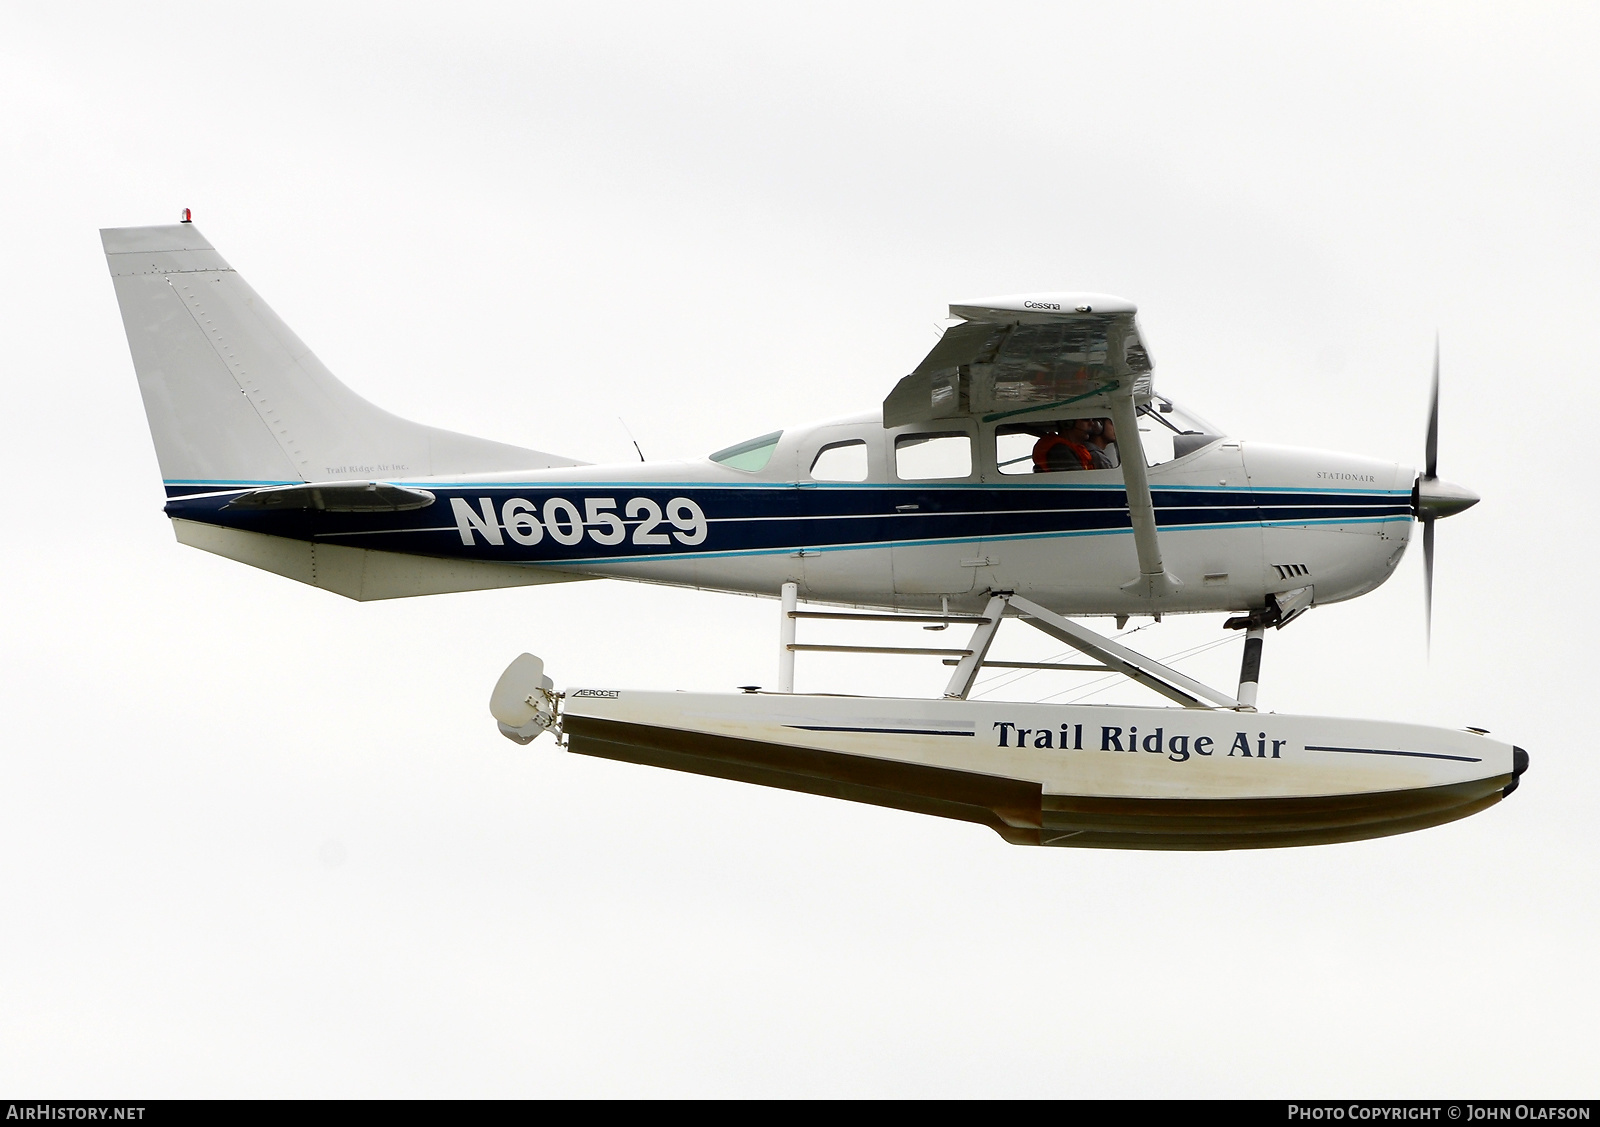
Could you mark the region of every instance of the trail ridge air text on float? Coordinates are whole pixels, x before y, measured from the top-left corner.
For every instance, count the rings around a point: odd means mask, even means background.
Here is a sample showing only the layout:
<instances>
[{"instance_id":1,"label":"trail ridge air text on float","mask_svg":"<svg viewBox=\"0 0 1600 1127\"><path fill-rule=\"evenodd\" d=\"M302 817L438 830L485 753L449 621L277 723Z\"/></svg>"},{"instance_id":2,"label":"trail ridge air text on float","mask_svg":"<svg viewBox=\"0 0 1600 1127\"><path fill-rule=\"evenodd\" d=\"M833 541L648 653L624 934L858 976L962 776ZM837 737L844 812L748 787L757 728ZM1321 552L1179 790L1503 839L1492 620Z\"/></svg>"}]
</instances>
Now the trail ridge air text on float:
<instances>
[{"instance_id":1,"label":"trail ridge air text on float","mask_svg":"<svg viewBox=\"0 0 1600 1127\"><path fill-rule=\"evenodd\" d=\"M1137 726L1101 726L1098 751L1141 751L1165 755L1174 762L1185 762L1193 754L1208 757L1220 751L1213 737L1184 734L1166 735L1164 727L1158 727L1140 737ZM1049 727L1029 728L1013 722L994 722L999 747L1060 748L1066 750L1084 750L1084 724L1061 724L1059 732ZM1249 733L1238 731L1226 752L1226 757L1281 759L1280 749L1290 741L1280 739L1268 740L1266 733L1257 733L1253 746Z\"/></svg>"}]
</instances>

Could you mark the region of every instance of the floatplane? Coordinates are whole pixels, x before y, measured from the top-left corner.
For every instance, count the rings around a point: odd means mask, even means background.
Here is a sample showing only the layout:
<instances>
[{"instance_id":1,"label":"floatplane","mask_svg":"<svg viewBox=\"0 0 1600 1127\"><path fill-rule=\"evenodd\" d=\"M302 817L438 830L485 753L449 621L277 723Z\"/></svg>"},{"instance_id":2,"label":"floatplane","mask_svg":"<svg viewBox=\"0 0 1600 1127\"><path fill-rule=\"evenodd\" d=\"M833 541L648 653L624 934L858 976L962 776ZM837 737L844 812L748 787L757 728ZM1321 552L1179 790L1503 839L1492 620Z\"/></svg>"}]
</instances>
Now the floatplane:
<instances>
[{"instance_id":1,"label":"floatplane","mask_svg":"<svg viewBox=\"0 0 1600 1127\"><path fill-rule=\"evenodd\" d=\"M1155 391L1152 361L1131 302L1105 294L1045 293L956 302L940 340L873 412L758 436L694 461L598 465L420 425L383 412L341 384L199 233L186 212L178 225L103 230L102 237L166 490L165 510L180 542L360 601L609 577L775 597L780 605L777 684L718 695L555 685L537 656L517 656L491 692L490 712L504 735L524 744L547 732L566 750L982 823L1013 844L1166 849L1224 849L1345 842L1435 826L1486 809L1514 790L1529 761L1524 751L1479 731L1257 710L1263 639L1319 606L1363 596L1389 578L1421 523L1431 617L1434 523L1479 499L1437 476L1437 357L1423 468L1325 451L1242 442ZM1084 619L1219 613L1246 638L1239 683L1228 692L1205 684L1083 623ZM926 699L796 694L796 653L842 651L939 656L951 670L942 695ZM1147 706L971 700L979 671L998 666L1093 671L1126 677L1167 700ZM825 645L797 641L798 624L827 620L971 627L962 644L940 647ZM1039 629L1086 660L1012 664L988 657L1003 623Z\"/></svg>"}]
</instances>

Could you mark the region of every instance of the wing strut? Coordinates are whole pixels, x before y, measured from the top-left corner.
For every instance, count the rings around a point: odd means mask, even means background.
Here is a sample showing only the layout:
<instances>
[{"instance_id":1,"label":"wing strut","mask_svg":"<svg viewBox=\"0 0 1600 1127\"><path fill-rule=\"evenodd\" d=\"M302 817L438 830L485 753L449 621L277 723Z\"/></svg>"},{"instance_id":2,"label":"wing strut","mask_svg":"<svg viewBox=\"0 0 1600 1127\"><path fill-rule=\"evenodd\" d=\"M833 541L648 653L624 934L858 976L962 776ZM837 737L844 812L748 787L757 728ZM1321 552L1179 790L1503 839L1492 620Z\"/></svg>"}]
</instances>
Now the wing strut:
<instances>
[{"instance_id":1,"label":"wing strut","mask_svg":"<svg viewBox=\"0 0 1600 1127\"><path fill-rule=\"evenodd\" d=\"M1182 582L1166 571L1162 560L1153 505L1131 383L1117 389L1110 397L1110 406L1117 433L1117 443L1140 572L1139 578L1121 588L1130 594L1146 598L1157 598L1173 593Z\"/></svg>"}]
</instances>

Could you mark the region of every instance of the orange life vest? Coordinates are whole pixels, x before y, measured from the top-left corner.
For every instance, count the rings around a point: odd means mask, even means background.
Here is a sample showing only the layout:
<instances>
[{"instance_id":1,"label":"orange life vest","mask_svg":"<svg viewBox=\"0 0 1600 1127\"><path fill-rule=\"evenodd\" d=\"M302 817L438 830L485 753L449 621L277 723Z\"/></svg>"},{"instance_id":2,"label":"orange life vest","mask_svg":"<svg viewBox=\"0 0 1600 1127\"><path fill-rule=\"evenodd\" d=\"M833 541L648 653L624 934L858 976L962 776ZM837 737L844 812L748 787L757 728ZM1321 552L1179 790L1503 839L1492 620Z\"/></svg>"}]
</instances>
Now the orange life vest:
<instances>
[{"instance_id":1,"label":"orange life vest","mask_svg":"<svg viewBox=\"0 0 1600 1127\"><path fill-rule=\"evenodd\" d=\"M1049 472L1072 468L1091 469L1093 464L1093 457L1087 448L1059 434L1047 434L1036 443L1032 454L1034 472ZM1050 454L1064 446L1067 455L1079 462L1077 467L1061 464L1062 454L1056 454L1056 464L1052 466Z\"/></svg>"}]
</instances>

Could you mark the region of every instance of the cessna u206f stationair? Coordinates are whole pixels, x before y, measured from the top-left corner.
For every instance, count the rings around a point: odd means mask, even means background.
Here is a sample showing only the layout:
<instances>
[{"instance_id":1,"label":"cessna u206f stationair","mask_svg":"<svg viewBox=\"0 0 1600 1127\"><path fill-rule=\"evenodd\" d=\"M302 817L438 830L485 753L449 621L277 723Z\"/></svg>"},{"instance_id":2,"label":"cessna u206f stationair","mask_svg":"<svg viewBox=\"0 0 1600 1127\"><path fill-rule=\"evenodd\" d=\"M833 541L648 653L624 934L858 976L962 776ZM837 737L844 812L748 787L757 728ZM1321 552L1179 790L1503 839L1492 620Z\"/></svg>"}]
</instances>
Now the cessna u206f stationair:
<instances>
[{"instance_id":1,"label":"cessna u206f stationair","mask_svg":"<svg viewBox=\"0 0 1600 1127\"><path fill-rule=\"evenodd\" d=\"M1425 469L1314 450L1241 443L1157 394L1133 303L1099 294L1023 295L952 304L953 326L875 412L761 436L692 462L597 465L410 423L372 406L336 380L187 221L101 232L167 492L166 510L181 542L360 600L600 578L634 579L780 598L779 691L708 694L555 687L532 654L515 659L493 691L490 710L507 736L525 743L548 729L568 750L980 822L1015 843L1199 850L1351 841L1437 825L1489 807L1516 787L1528 756L1480 732L1255 711L1263 634L1318 605L1358 597L1389 578L1420 519L1431 582L1432 522L1478 500L1435 474L1436 393ZM1036 666L1121 673L1182 706L1043 705L968 698L987 658L1004 620L1028 623L1094 660ZM1247 635L1240 684L1232 693L1206 686L1075 621L1073 617L1222 612ZM953 674L940 700L794 694L794 653L835 649L942 655ZM803 618L971 625L970 641L950 648L820 646L795 641ZM800 597L836 609L800 610Z\"/></svg>"}]
</instances>

